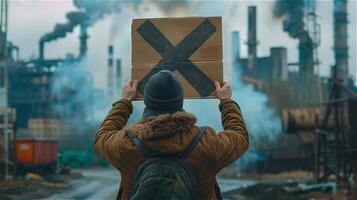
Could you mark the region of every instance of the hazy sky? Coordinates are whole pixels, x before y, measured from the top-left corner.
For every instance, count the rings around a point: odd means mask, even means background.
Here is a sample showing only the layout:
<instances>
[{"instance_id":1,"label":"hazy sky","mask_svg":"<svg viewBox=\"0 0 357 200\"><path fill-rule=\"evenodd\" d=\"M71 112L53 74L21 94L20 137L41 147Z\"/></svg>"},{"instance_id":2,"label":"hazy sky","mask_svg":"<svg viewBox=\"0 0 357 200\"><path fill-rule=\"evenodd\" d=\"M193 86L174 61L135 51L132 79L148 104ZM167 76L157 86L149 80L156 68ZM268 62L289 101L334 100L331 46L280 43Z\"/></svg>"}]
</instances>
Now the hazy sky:
<instances>
[{"instance_id":1,"label":"hazy sky","mask_svg":"<svg viewBox=\"0 0 357 200\"><path fill-rule=\"evenodd\" d=\"M95 76L95 85L99 87L105 86L106 82L107 45L112 42L115 46L115 57L123 59L124 69L124 74L129 80L131 47L130 38L130 27L132 18L173 16L223 16L224 61L226 74L230 72L231 54L231 46L230 39L232 31L241 31L241 56L246 56L247 9L247 5L258 5L258 38L259 42L258 51L259 56L269 56L270 47L279 46L284 46L288 48L288 54L289 62L297 62L297 40L292 39L282 31L282 24L280 19L275 19L271 13L273 1L264 0L258 1L191 1L176 9L168 11L161 8L158 1L144 0L137 9L133 9L129 6L123 6L122 12L106 17L89 29L88 55L89 69ZM65 12L76 10L71 0L10 0L9 12L9 40L20 47L20 56L25 59L38 57L38 40L45 33L51 31L56 23L65 21ZM333 53L333 20L332 16L333 6L332 0L317 1L317 9L318 21L321 25L321 45L318 50L321 62L320 68L321 74L327 76L329 72L329 67L334 64ZM64 39L57 40L46 44L45 57L50 58L64 57L66 53L78 54L79 45L78 34L78 27L74 32ZM349 27L350 60L349 64L350 74L356 77L356 30L356 18L357 4L356 0L350 0L349 5Z\"/></svg>"}]
</instances>

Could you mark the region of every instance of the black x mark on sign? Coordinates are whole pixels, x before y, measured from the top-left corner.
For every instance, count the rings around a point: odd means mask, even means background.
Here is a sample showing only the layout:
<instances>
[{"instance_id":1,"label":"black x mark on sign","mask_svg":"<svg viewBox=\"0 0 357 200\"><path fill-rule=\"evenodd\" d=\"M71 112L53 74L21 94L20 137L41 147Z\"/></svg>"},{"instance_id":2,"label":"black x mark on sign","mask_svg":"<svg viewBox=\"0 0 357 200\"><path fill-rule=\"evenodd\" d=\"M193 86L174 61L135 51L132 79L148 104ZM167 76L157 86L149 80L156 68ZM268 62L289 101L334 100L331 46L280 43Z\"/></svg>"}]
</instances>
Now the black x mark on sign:
<instances>
[{"instance_id":1,"label":"black x mark on sign","mask_svg":"<svg viewBox=\"0 0 357 200\"><path fill-rule=\"evenodd\" d=\"M207 19L206 19L180 42L175 46L172 45L170 41L166 38L150 20L145 20L143 24L137 29L137 31L145 41L153 47L162 57L159 63L155 65L149 73L139 82L138 91L142 94L144 94L144 88L148 80L156 73L164 69L172 71L178 70L182 75L195 89L199 93L201 97L209 96L215 89L213 81L208 78L189 58L192 54L204 44L216 31L216 27Z\"/></svg>"}]
</instances>

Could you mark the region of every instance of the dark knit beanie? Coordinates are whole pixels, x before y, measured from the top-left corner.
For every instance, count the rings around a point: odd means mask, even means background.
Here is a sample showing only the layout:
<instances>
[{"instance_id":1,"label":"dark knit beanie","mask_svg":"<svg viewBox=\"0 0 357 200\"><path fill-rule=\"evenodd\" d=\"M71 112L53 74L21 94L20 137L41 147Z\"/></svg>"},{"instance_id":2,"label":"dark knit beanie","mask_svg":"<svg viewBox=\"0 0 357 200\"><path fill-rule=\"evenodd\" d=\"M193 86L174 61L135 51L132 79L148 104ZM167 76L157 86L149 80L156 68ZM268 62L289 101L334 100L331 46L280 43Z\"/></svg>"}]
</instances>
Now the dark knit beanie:
<instances>
[{"instance_id":1,"label":"dark knit beanie","mask_svg":"<svg viewBox=\"0 0 357 200\"><path fill-rule=\"evenodd\" d=\"M144 90L144 103L148 109L152 110L163 111L170 111L168 112L182 110L184 98L183 87L180 81L175 74L168 70L162 70L151 77L147 83Z\"/></svg>"}]
</instances>

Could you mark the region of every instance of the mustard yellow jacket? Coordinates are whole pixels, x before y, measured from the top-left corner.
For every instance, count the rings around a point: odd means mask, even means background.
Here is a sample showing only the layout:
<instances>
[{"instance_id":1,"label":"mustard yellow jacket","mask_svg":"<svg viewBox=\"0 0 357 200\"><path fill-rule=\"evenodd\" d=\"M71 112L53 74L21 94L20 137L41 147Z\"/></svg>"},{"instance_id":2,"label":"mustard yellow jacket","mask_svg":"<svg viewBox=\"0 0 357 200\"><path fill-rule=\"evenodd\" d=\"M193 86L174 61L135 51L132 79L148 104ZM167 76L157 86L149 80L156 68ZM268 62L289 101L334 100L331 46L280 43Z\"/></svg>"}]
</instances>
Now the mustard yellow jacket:
<instances>
[{"instance_id":1,"label":"mustard yellow jacket","mask_svg":"<svg viewBox=\"0 0 357 200\"><path fill-rule=\"evenodd\" d=\"M152 149L165 153L169 153L178 152L184 150L197 134L199 130L195 124L197 119L192 114L181 112L170 115L163 115L155 117L150 117L130 126L126 126L127 120L132 112L132 105L130 101L124 100L119 100L113 107L102 123L95 137L94 146L95 151L109 161L115 167L120 171L121 175L120 191L121 195L121 199L129 199L131 190L133 186L135 172L138 168L146 159L126 135L126 130L136 133L139 138ZM216 199L214 187L216 183L216 175L220 170L239 158L248 149L249 141L247 130L239 107L232 99L225 99L220 102L219 107L224 131L217 134L214 129L208 127L205 134L192 152L188 159L188 163L195 169L197 175L198 191L198 195L199 199L206 200Z\"/></svg>"}]
</instances>

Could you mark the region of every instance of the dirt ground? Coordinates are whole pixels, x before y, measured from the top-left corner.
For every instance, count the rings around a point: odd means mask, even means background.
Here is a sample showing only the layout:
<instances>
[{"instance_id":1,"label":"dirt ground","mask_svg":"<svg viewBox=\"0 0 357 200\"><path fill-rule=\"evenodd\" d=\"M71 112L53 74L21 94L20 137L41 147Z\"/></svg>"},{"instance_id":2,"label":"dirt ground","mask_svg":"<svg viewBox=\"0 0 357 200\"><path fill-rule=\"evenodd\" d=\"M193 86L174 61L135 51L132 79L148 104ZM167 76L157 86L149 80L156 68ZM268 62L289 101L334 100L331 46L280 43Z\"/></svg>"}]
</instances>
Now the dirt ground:
<instances>
[{"instance_id":1,"label":"dirt ground","mask_svg":"<svg viewBox=\"0 0 357 200\"><path fill-rule=\"evenodd\" d=\"M72 180L78 179L82 177L81 174L72 173L67 175L53 175L44 177L40 177L44 180L25 180L21 179L12 181L0 182L0 200L22 200L35 199L39 199L47 197L64 190L68 187L68 182Z\"/></svg>"},{"instance_id":2,"label":"dirt ground","mask_svg":"<svg viewBox=\"0 0 357 200\"><path fill-rule=\"evenodd\" d=\"M347 194L343 191L339 191L334 195L330 192L323 192L319 191L304 193L298 192L297 190L291 191L283 184L276 184L260 183L255 185L244 188L240 188L229 192L223 193L222 198L232 200L347 200Z\"/></svg>"},{"instance_id":3,"label":"dirt ground","mask_svg":"<svg viewBox=\"0 0 357 200\"><path fill-rule=\"evenodd\" d=\"M120 176L116 170L112 168L90 168L88 169L81 169L73 171L70 175L56 175L44 177L44 180L20 180L4 182L0 182L0 200L51 199L114 199L117 193ZM274 174L252 175L242 175L229 171L225 171L218 176L218 182L221 188L223 199L228 200L308 200L312 199L317 200L347 200L346 191L340 190L334 195L330 191L320 192L322 191L303 192L299 191L299 184L308 183L311 178L311 173L299 171Z\"/></svg>"},{"instance_id":4,"label":"dirt ground","mask_svg":"<svg viewBox=\"0 0 357 200\"><path fill-rule=\"evenodd\" d=\"M336 194L332 194L332 192L328 191L299 192L299 184L313 184L313 175L311 172L301 171L295 171L285 172L273 174L247 174L241 175L234 167L230 168L228 167L219 174L220 177L245 179L250 180L254 180L258 184L251 185L247 187L244 187L226 192L223 193L224 199L235 200L235 199L240 200L308 200L312 199L316 200L357 200L357 199L350 198L348 199L347 190L338 190Z\"/></svg>"}]
</instances>

